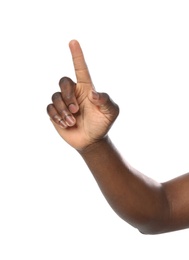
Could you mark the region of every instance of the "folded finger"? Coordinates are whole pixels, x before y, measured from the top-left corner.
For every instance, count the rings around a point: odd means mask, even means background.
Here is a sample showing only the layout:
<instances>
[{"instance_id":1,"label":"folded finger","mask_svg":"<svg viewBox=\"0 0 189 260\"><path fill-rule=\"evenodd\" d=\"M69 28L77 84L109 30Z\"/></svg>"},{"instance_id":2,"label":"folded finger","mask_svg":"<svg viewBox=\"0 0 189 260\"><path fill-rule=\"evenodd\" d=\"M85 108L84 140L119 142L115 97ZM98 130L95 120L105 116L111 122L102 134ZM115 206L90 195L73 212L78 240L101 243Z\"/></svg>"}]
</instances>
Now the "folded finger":
<instances>
[{"instance_id":1,"label":"folded finger","mask_svg":"<svg viewBox=\"0 0 189 260\"><path fill-rule=\"evenodd\" d=\"M67 125L59 114L57 110L56 109L53 104L49 104L47 107L47 112L51 120L62 128L66 128L68 127Z\"/></svg>"},{"instance_id":2,"label":"folded finger","mask_svg":"<svg viewBox=\"0 0 189 260\"><path fill-rule=\"evenodd\" d=\"M62 98L62 96L60 92L57 92L53 94L52 98L53 104L56 110L60 116L64 123L66 123L67 126L73 126L76 122L76 121L74 117L70 112L67 107Z\"/></svg>"},{"instance_id":3,"label":"folded finger","mask_svg":"<svg viewBox=\"0 0 189 260\"><path fill-rule=\"evenodd\" d=\"M64 102L68 108L71 113L76 113L79 109L79 108L75 94L75 91L76 85L71 79L67 77L64 77L60 79L59 84L61 91L62 98Z\"/></svg>"}]
</instances>

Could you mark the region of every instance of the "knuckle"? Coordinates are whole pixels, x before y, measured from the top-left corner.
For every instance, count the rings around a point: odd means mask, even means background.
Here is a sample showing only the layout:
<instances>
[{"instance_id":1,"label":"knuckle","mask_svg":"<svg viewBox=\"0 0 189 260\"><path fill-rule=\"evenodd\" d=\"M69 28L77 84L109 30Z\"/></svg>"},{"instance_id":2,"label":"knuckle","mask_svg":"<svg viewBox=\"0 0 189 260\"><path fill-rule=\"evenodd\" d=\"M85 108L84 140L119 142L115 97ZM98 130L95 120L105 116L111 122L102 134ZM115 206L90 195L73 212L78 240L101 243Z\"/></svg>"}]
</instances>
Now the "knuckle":
<instances>
[{"instance_id":1,"label":"knuckle","mask_svg":"<svg viewBox=\"0 0 189 260\"><path fill-rule=\"evenodd\" d=\"M101 93L101 95L105 103L109 102L110 100L110 96L106 93L102 92L104 93Z\"/></svg>"},{"instance_id":2,"label":"knuckle","mask_svg":"<svg viewBox=\"0 0 189 260\"><path fill-rule=\"evenodd\" d=\"M117 106L117 102L116 104L107 93L102 93L103 98L104 102L105 103L103 104L107 106L107 110L112 113L112 116L113 114L115 118L116 117L119 115L120 109L118 105Z\"/></svg>"},{"instance_id":3,"label":"knuckle","mask_svg":"<svg viewBox=\"0 0 189 260\"><path fill-rule=\"evenodd\" d=\"M52 117L53 121L58 122L59 122L60 119L59 118L58 114L54 114Z\"/></svg>"},{"instance_id":4,"label":"knuckle","mask_svg":"<svg viewBox=\"0 0 189 260\"><path fill-rule=\"evenodd\" d=\"M59 80L59 86L65 86L74 82L68 77L65 76L63 77Z\"/></svg>"},{"instance_id":5,"label":"knuckle","mask_svg":"<svg viewBox=\"0 0 189 260\"><path fill-rule=\"evenodd\" d=\"M60 99L61 95L60 92L57 92L53 94L52 97L52 101L54 101L58 99Z\"/></svg>"},{"instance_id":6,"label":"knuckle","mask_svg":"<svg viewBox=\"0 0 189 260\"><path fill-rule=\"evenodd\" d=\"M61 94L63 98L66 102L67 103L68 103L73 100L74 96L74 90L73 85L68 85L63 88L60 89L62 90Z\"/></svg>"},{"instance_id":7,"label":"knuckle","mask_svg":"<svg viewBox=\"0 0 189 260\"><path fill-rule=\"evenodd\" d=\"M54 104L49 104L47 107L47 112L50 113L52 111L53 105Z\"/></svg>"},{"instance_id":8,"label":"knuckle","mask_svg":"<svg viewBox=\"0 0 189 260\"><path fill-rule=\"evenodd\" d=\"M118 116L120 112L120 110L119 106L115 103L114 102L115 108L116 116Z\"/></svg>"},{"instance_id":9,"label":"knuckle","mask_svg":"<svg viewBox=\"0 0 189 260\"><path fill-rule=\"evenodd\" d=\"M69 103L72 101L73 97L72 93L67 93L64 97L64 98L68 104Z\"/></svg>"},{"instance_id":10,"label":"knuckle","mask_svg":"<svg viewBox=\"0 0 189 260\"><path fill-rule=\"evenodd\" d=\"M68 77L65 76L63 77L59 80L59 85L63 84L68 81Z\"/></svg>"},{"instance_id":11,"label":"knuckle","mask_svg":"<svg viewBox=\"0 0 189 260\"><path fill-rule=\"evenodd\" d=\"M68 112L66 109L61 109L59 112L60 116L63 118L65 118L67 116Z\"/></svg>"}]
</instances>

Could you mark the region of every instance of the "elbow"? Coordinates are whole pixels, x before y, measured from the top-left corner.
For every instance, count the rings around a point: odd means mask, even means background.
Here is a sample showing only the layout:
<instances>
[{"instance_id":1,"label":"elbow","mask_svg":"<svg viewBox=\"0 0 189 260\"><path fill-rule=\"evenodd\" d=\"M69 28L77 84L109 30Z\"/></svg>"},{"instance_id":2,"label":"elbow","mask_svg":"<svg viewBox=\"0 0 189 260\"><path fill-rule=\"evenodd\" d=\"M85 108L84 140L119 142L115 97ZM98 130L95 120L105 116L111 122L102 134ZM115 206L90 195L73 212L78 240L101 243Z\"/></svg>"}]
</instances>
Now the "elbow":
<instances>
[{"instance_id":1,"label":"elbow","mask_svg":"<svg viewBox=\"0 0 189 260\"><path fill-rule=\"evenodd\" d=\"M133 227L141 234L144 235L156 235L166 233L166 230L159 227L160 228L156 227L152 226L154 225L150 226L152 225L143 225L141 226L140 224L140 227L136 226Z\"/></svg>"},{"instance_id":2,"label":"elbow","mask_svg":"<svg viewBox=\"0 0 189 260\"><path fill-rule=\"evenodd\" d=\"M135 221L129 221L125 219L124 218L125 222L126 222L132 226L140 232L140 234L145 235L156 235L166 233L172 231L170 218L164 216L164 218L158 218L148 217L144 219L135 219Z\"/></svg>"},{"instance_id":3,"label":"elbow","mask_svg":"<svg viewBox=\"0 0 189 260\"><path fill-rule=\"evenodd\" d=\"M138 221L138 220L134 222L132 221L128 221L128 219L124 219L122 218L124 221L138 231L140 234L145 235L156 235L166 233L170 231L171 231L168 225L164 222L156 220L156 221L149 220L148 222L144 221L146 222L141 223L141 221Z\"/></svg>"},{"instance_id":4,"label":"elbow","mask_svg":"<svg viewBox=\"0 0 189 260\"><path fill-rule=\"evenodd\" d=\"M145 235L155 235L165 233L165 231L161 230L162 229L158 230L153 228L147 228L143 227L145 228L141 228L139 229L138 227L138 232L139 230L140 234Z\"/></svg>"},{"instance_id":5,"label":"elbow","mask_svg":"<svg viewBox=\"0 0 189 260\"><path fill-rule=\"evenodd\" d=\"M146 235L156 235L166 233L171 231L170 226L168 223L160 220L158 222L158 220L156 221L152 221L146 224L141 225L137 227L136 227L141 234Z\"/></svg>"}]
</instances>

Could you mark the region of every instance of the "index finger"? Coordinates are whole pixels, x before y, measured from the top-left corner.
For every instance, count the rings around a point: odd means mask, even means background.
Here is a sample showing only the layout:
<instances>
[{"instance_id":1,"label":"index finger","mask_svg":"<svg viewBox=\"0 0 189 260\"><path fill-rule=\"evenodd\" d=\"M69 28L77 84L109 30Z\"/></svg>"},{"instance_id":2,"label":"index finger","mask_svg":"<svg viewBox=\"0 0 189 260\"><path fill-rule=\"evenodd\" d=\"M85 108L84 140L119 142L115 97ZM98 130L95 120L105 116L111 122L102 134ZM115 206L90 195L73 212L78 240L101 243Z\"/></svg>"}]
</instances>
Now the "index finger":
<instances>
[{"instance_id":1,"label":"index finger","mask_svg":"<svg viewBox=\"0 0 189 260\"><path fill-rule=\"evenodd\" d=\"M91 77L84 57L83 52L80 45L78 41L75 40L71 40L73 41L70 41L69 45L73 61L75 72L78 84L79 83L92 83Z\"/></svg>"}]
</instances>

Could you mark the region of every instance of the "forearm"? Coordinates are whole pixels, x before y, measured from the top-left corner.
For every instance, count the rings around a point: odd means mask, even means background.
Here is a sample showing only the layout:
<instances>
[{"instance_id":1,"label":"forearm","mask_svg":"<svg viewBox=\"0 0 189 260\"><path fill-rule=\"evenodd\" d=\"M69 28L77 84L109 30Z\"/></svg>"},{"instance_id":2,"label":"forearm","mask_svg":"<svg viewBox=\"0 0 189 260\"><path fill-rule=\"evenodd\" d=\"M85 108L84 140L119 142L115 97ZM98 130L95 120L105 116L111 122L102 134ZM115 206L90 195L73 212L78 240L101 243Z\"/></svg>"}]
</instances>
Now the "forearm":
<instances>
[{"instance_id":1,"label":"forearm","mask_svg":"<svg viewBox=\"0 0 189 260\"><path fill-rule=\"evenodd\" d=\"M163 227L167 226L167 222L169 218L169 207L166 196L161 184L156 182L153 180L131 168L122 158L108 137L107 137L99 142L89 147L84 151L80 153L85 161L97 182L102 192L110 205L117 214L126 221L144 233L160 233L165 232Z\"/></svg>"}]
</instances>

